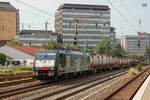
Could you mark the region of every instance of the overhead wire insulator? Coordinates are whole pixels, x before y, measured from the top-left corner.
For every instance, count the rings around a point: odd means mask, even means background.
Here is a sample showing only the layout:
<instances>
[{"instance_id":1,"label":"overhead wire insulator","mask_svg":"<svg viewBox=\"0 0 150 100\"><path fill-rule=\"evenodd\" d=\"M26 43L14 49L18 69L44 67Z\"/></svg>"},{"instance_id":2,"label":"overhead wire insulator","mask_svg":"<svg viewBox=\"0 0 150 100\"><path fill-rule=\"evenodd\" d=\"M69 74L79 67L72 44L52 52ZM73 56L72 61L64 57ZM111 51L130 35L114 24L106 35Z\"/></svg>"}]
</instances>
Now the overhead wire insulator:
<instances>
[{"instance_id":1,"label":"overhead wire insulator","mask_svg":"<svg viewBox=\"0 0 150 100\"><path fill-rule=\"evenodd\" d=\"M137 46L140 47L140 42L142 41L138 40Z\"/></svg>"},{"instance_id":2,"label":"overhead wire insulator","mask_svg":"<svg viewBox=\"0 0 150 100\"><path fill-rule=\"evenodd\" d=\"M74 45L77 45L77 37L74 37Z\"/></svg>"}]
</instances>

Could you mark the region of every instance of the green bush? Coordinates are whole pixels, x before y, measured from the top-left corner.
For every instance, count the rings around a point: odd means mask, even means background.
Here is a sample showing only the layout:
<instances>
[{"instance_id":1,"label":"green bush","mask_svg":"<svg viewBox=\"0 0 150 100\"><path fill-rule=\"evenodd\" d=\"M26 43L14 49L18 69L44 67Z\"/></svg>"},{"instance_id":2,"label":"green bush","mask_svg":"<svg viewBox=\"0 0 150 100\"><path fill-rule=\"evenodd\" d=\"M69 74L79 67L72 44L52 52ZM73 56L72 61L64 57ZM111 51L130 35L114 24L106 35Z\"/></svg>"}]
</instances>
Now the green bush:
<instances>
[{"instance_id":1,"label":"green bush","mask_svg":"<svg viewBox=\"0 0 150 100\"><path fill-rule=\"evenodd\" d=\"M14 74L24 72L30 72L34 69L31 67L21 66L19 67L18 65L18 67L4 68L0 68L0 70L7 70L10 74Z\"/></svg>"},{"instance_id":2,"label":"green bush","mask_svg":"<svg viewBox=\"0 0 150 100\"><path fill-rule=\"evenodd\" d=\"M142 61L141 64L143 66L147 65L147 62L146 61Z\"/></svg>"},{"instance_id":3,"label":"green bush","mask_svg":"<svg viewBox=\"0 0 150 100\"><path fill-rule=\"evenodd\" d=\"M128 70L128 74L131 76L137 75L138 71L136 68L131 68Z\"/></svg>"},{"instance_id":4,"label":"green bush","mask_svg":"<svg viewBox=\"0 0 150 100\"><path fill-rule=\"evenodd\" d=\"M31 67L19 67L20 70L32 71L34 69Z\"/></svg>"},{"instance_id":5,"label":"green bush","mask_svg":"<svg viewBox=\"0 0 150 100\"><path fill-rule=\"evenodd\" d=\"M5 65L6 57L7 56L1 53L0 54L0 64Z\"/></svg>"},{"instance_id":6,"label":"green bush","mask_svg":"<svg viewBox=\"0 0 150 100\"><path fill-rule=\"evenodd\" d=\"M136 67L137 70L140 71L142 70L142 66L144 66L142 64L138 64Z\"/></svg>"},{"instance_id":7,"label":"green bush","mask_svg":"<svg viewBox=\"0 0 150 100\"><path fill-rule=\"evenodd\" d=\"M150 61L147 61L147 65L150 65Z\"/></svg>"}]
</instances>

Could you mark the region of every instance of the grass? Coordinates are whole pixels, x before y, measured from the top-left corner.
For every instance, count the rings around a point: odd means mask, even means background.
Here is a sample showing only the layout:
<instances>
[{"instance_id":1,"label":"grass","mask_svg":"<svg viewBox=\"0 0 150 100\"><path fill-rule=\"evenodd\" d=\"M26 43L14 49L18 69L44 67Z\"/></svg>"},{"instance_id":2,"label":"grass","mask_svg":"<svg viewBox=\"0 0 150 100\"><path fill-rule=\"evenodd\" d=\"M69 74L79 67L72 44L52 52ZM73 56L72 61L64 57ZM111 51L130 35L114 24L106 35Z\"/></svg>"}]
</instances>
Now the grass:
<instances>
[{"instance_id":1,"label":"grass","mask_svg":"<svg viewBox=\"0 0 150 100\"><path fill-rule=\"evenodd\" d=\"M128 74L131 76L137 75L139 71L135 68L131 68L128 70Z\"/></svg>"},{"instance_id":2,"label":"grass","mask_svg":"<svg viewBox=\"0 0 150 100\"><path fill-rule=\"evenodd\" d=\"M135 68L139 71L141 71L143 66L142 64L138 64Z\"/></svg>"},{"instance_id":3,"label":"grass","mask_svg":"<svg viewBox=\"0 0 150 100\"><path fill-rule=\"evenodd\" d=\"M18 66L18 67L4 68L0 68L1 73L5 73L4 74L6 73L7 74L14 74L19 73L32 72L33 68L32 67L22 66Z\"/></svg>"},{"instance_id":4,"label":"grass","mask_svg":"<svg viewBox=\"0 0 150 100\"><path fill-rule=\"evenodd\" d=\"M139 71L142 71L142 67L147 66L145 65L149 65L149 62L142 62L136 66L131 68L128 70L128 74L132 76L135 75L137 75Z\"/></svg>"}]
</instances>

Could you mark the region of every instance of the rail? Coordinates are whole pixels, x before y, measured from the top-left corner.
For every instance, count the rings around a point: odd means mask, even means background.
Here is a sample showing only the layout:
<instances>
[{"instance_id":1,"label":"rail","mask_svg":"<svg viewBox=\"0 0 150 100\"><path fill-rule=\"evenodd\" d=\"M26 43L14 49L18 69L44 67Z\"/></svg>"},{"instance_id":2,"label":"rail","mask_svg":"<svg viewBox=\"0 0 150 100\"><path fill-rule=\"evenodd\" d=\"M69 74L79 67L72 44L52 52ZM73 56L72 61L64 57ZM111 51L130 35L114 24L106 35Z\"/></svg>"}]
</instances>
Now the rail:
<instances>
[{"instance_id":1,"label":"rail","mask_svg":"<svg viewBox=\"0 0 150 100\"><path fill-rule=\"evenodd\" d=\"M119 94L119 92L123 90L125 88L131 83L137 79L138 78L145 73L150 70L150 67L146 69L134 77L129 81L121 87L115 91L105 98L105 100L109 100L114 96L118 94ZM149 71L147 75L146 73L146 75L140 84L135 90L136 91L132 91L132 95L131 93L129 97L128 95L128 99L131 100L132 100L132 99L139 89L149 75Z\"/></svg>"}]
</instances>

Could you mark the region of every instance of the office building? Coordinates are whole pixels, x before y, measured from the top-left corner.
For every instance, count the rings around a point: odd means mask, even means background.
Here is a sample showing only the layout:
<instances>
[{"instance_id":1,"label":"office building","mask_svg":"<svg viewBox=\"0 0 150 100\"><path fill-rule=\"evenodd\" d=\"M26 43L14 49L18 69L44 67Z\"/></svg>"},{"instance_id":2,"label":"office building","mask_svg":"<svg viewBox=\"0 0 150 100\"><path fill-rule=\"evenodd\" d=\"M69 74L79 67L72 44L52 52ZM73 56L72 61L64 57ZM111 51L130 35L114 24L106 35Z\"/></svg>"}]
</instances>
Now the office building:
<instances>
[{"instance_id":1,"label":"office building","mask_svg":"<svg viewBox=\"0 0 150 100\"><path fill-rule=\"evenodd\" d=\"M103 38L106 37L110 39L110 9L108 6L102 5L94 5L76 4L63 4L61 5L60 5L55 14L55 29L56 33L61 34L63 37L63 43L72 44L73 44L75 40L76 34L77 32L77 47L80 48L84 48L84 47L88 48L92 50L95 49L96 44Z\"/></svg>"},{"instance_id":2,"label":"office building","mask_svg":"<svg viewBox=\"0 0 150 100\"><path fill-rule=\"evenodd\" d=\"M150 35L148 34L144 35L124 35L123 38L122 42L124 42L122 44L124 49L129 55L130 56L143 56L145 52L146 47L149 45L150 41Z\"/></svg>"},{"instance_id":3,"label":"office building","mask_svg":"<svg viewBox=\"0 0 150 100\"><path fill-rule=\"evenodd\" d=\"M23 46L29 46L42 47L46 42L50 40L55 41L59 41L60 39L58 35L51 31L39 30L23 30L18 34L18 38L23 44Z\"/></svg>"},{"instance_id":4,"label":"office building","mask_svg":"<svg viewBox=\"0 0 150 100\"><path fill-rule=\"evenodd\" d=\"M114 30L117 30L113 27L110 28L110 35L111 33L110 38L111 45L115 45L116 41L117 41L116 38L116 31Z\"/></svg>"}]
</instances>

